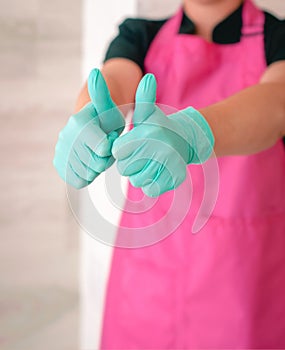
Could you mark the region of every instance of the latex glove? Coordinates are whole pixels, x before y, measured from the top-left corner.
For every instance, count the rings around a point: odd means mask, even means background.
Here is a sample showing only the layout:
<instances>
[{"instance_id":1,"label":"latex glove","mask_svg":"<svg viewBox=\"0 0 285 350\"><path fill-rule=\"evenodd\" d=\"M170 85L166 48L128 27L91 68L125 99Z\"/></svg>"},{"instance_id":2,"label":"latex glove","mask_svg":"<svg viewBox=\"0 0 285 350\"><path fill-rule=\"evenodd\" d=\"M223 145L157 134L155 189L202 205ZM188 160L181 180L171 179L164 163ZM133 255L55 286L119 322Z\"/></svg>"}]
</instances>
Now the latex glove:
<instances>
[{"instance_id":1,"label":"latex glove","mask_svg":"<svg viewBox=\"0 0 285 350\"><path fill-rule=\"evenodd\" d=\"M74 115L71 116L67 124L60 133L58 141L55 150L54 165L62 179L74 187L78 189L88 185L102 172L113 164L114 160L111 151L113 142L123 130L125 124L124 119L120 111L112 100L106 83L101 73L97 68L91 71L88 80L88 89L91 100L84 108Z\"/></svg>"},{"instance_id":2,"label":"latex glove","mask_svg":"<svg viewBox=\"0 0 285 350\"><path fill-rule=\"evenodd\" d=\"M147 74L141 81L138 87L136 95L136 103L133 117L134 127L131 131L120 137L114 142L112 152L117 161L117 166L121 175L128 176L131 183L134 187L140 187L146 195L153 197L157 196L167 191L177 188L184 180L186 176L186 165L192 163L198 164L204 162L211 156L214 142L214 138L210 128L203 116L196 109L190 107L169 116L166 116L159 107L155 105L156 95L156 80L152 74Z\"/></svg>"}]
</instances>

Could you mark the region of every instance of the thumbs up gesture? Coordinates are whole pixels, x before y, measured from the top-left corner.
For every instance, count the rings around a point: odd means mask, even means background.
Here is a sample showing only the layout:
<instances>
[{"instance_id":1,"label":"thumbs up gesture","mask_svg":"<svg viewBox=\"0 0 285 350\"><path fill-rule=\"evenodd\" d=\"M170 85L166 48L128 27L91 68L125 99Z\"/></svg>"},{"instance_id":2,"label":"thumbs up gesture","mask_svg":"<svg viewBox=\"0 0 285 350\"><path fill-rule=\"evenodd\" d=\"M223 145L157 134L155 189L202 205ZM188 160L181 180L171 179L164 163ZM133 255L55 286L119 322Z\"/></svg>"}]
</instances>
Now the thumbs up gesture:
<instances>
[{"instance_id":1,"label":"thumbs up gesture","mask_svg":"<svg viewBox=\"0 0 285 350\"><path fill-rule=\"evenodd\" d=\"M118 108L112 100L106 83L101 73L98 69L94 69L90 74L88 80L88 89L91 100L84 108L74 115L71 116L67 124L61 132L55 150L54 165L62 179L74 187L78 189L88 185L102 172L113 164L114 160L111 151L114 140L118 137L123 130L125 124L123 116Z\"/></svg>"},{"instance_id":2,"label":"thumbs up gesture","mask_svg":"<svg viewBox=\"0 0 285 350\"><path fill-rule=\"evenodd\" d=\"M113 156L117 159L117 166L121 175L128 176L132 186L141 188L145 194L151 197L155 197L167 191L177 188L184 180L186 176L186 165L192 163L198 164L205 161L211 156L214 142L214 137L208 124L204 118L198 111L191 107L185 109L176 113L166 116L160 108L155 105L156 95L156 80L152 74L148 74L143 77L137 89L135 108L133 118L134 128L124 135L115 140L112 149Z\"/></svg>"}]
</instances>

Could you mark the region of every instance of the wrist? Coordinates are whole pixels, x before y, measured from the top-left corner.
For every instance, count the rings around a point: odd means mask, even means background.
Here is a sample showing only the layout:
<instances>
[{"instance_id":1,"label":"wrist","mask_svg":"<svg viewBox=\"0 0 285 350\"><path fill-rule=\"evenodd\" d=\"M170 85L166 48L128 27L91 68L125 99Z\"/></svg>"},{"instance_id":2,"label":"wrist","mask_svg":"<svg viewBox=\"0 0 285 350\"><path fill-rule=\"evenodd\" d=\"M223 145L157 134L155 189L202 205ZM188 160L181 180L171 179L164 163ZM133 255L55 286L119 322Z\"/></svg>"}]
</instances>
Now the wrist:
<instances>
[{"instance_id":1,"label":"wrist","mask_svg":"<svg viewBox=\"0 0 285 350\"><path fill-rule=\"evenodd\" d=\"M199 164L203 163L208 160L211 156L213 151L214 143L215 142L213 133L208 123L202 114L197 110L192 107L187 107L186 109L182 110L172 116L176 119L176 120L181 126L182 136L189 146L189 158L187 164Z\"/></svg>"}]
</instances>

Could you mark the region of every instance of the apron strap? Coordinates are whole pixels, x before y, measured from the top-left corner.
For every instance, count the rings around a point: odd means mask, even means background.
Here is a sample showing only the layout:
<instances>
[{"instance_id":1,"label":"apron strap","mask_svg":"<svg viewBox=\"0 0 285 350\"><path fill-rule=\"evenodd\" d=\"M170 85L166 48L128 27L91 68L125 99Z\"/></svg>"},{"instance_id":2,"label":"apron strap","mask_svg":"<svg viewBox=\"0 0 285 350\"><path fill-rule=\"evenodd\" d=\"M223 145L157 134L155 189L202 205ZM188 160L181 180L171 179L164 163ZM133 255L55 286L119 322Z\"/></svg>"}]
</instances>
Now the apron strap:
<instances>
[{"instance_id":1,"label":"apron strap","mask_svg":"<svg viewBox=\"0 0 285 350\"><path fill-rule=\"evenodd\" d=\"M250 0L245 0L244 2L242 14L242 36L251 36L263 34L264 30L264 25L265 17L263 11L256 7L252 1Z\"/></svg>"}]
</instances>

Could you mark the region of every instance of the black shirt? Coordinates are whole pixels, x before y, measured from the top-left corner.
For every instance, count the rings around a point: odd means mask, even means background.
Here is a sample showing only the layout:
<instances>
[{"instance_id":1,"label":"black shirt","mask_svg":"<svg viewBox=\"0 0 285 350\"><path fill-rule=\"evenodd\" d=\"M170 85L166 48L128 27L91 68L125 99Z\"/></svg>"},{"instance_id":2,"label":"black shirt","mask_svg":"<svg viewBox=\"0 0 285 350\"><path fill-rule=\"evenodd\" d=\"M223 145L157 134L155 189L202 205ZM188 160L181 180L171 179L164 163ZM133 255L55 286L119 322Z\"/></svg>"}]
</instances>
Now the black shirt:
<instances>
[{"instance_id":1,"label":"black shirt","mask_svg":"<svg viewBox=\"0 0 285 350\"><path fill-rule=\"evenodd\" d=\"M128 18L119 27L119 34L112 40L106 53L104 62L111 58L126 58L131 60L138 64L144 72L144 62L147 52L152 41L160 29L167 19L159 20L136 19ZM265 52L266 60L268 65L279 60L285 60L285 20L280 20L265 11L264 39L265 43ZM242 5L216 26L213 31L213 41L220 44L227 44L239 42L241 37L242 19ZM184 13L179 32L183 34L195 34L195 24Z\"/></svg>"}]
</instances>

